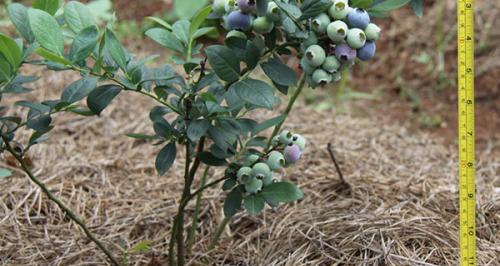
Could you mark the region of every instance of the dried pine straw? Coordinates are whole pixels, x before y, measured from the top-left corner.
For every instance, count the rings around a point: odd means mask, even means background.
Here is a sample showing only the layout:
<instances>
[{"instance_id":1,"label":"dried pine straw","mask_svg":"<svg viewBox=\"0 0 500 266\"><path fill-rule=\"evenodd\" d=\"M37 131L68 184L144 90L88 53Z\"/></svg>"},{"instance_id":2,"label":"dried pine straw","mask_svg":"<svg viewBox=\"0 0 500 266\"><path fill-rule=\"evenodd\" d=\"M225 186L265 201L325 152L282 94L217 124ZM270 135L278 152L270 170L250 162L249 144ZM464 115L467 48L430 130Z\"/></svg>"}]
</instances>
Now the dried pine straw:
<instances>
[{"instance_id":1,"label":"dried pine straw","mask_svg":"<svg viewBox=\"0 0 500 266\"><path fill-rule=\"evenodd\" d=\"M302 161L296 168L288 170L284 178L298 183L305 192L305 199L299 203L281 207L275 211L269 209L262 215L254 217L244 213L236 216L218 247L211 252L207 251L208 242L221 216L222 195L219 187L204 193L197 241L190 261L191 265L458 265L458 197L455 147L445 148L422 133L411 132L380 117L359 118L329 113L316 113L305 107L299 107L293 112L288 125L311 141ZM61 197L118 256L142 240L152 240L152 251L126 256L130 265L155 265L165 260L170 228L182 183L182 151L175 165L165 177L157 177L154 168L154 156L159 148L147 143L129 139L124 133L152 131L146 112L153 106L150 101L125 92L98 118L83 118L68 114L56 116L56 128L46 143L35 147L30 153L34 162L34 173L48 185L53 193ZM106 265L105 257L63 213L17 170L15 176L0 181L0 265ZM478 258L480 265L499 265L500 245L499 233L500 225L500 159L483 151L478 158L477 184L478 196L477 214ZM33 100L56 98L64 84L76 76L59 74L39 81L42 89L30 95ZM331 141L350 188L341 186L325 147ZM211 175L215 179L220 171Z\"/></svg>"}]
</instances>

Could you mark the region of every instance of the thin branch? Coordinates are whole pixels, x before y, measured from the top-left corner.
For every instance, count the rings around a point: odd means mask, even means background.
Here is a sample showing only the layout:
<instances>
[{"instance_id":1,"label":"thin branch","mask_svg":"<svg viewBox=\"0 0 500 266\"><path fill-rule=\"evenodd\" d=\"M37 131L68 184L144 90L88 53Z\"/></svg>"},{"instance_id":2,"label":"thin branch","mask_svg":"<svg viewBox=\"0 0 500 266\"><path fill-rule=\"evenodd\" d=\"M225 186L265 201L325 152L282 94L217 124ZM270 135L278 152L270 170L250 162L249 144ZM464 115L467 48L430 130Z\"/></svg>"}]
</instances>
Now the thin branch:
<instances>
[{"instance_id":1,"label":"thin branch","mask_svg":"<svg viewBox=\"0 0 500 266\"><path fill-rule=\"evenodd\" d=\"M341 170L339 164L338 164L336 159L334 155L333 148L331 143L328 143L327 149L332 160L335 166L337 172L342 183L347 183L344 178Z\"/></svg>"},{"instance_id":2,"label":"thin branch","mask_svg":"<svg viewBox=\"0 0 500 266\"><path fill-rule=\"evenodd\" d=\"M2 135L1 138L2 138L6 148L15 158L20 164L22 169L35 184L47 195L50 200L56 204L59 208L63 210L70 219L80 226L80 227L91 241L95 243L105 254L112 263L113 265L117 266L121 265L118 261L112 254L89 230L83 221L78 218L61 200L51 193L42 181L35 177L27 165L24 159L17 153L14 150L6 137Z\"/></svg>"}]
</instances>

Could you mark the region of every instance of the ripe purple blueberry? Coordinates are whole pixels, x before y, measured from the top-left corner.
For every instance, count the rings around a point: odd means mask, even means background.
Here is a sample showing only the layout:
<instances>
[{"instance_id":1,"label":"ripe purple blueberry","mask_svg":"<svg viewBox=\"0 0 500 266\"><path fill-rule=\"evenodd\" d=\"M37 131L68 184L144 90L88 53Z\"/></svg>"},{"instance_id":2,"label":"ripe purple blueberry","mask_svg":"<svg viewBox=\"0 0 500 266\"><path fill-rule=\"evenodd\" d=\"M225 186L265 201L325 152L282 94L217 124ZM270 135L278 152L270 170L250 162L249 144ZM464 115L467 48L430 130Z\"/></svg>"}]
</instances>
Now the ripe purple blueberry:
<instances>
[{"instance_id":1,"label":"ripe purple blueberry","mask_svg":"<svg viewBox=\"0 0 500 266\"><path fill-rule=\"evenodd\" d=\"M335 51L335 55L342 63L354 61L353 60L356 58L357 54L356 50L350 47L349 45L345 44L340 44L336 46Z\"/></svg>"},{"instance_id":2,"label":"ripe purple blueberry","mask_svg":"<svg viewBox=\"0 0 500 266\"><path fill-rule=\"evenodd\" d=\"M362 29L364 30L369 24L370 22L370 17L368 13L363 9L359 8L355 8L350 11L347 16L347 22L351 28L352 27Z\"/></svg>"},{"instance_id":3,"label":"ripe purple blueberry","mask_svg":"<svg viewBox=\"0 0 500 266\"><path fill-rule=\"evenodd\" d=\"M286 163L289 164L293 164L297 162L300 158L302 154L301 150L300 150L299 146L298 146L294 144L290 144L292 145L287 145L287 146L284 151L284 155Z\"/></svg>"},{"instance_id":4,"label":"ripe purple blueberry","mask_svg":"<svg viewBox=\"0 0 500 266\"><path fill-rule=\"evenodd\" d=\"M237 30L246 31L250 29L252 24L252 16L244 13L240 11L232 11L227 17L227 21L226 19L228 29L231 30Z\"/></svg>"},{"instance_id":5,"label":"ripe purple blueberry","mask_svg":"<svg viewBox=\"0 0 500 266\"><path fill-rule=\"evenodd\" d=\"M256 11L256 0L238 0L237 3L237 5L241 11L248 14Z\"/></svg>"},{"instance_id":6,"label":"ripe purple blueberry","mask_svg":"<svg viewBox=\"0 0 500 266\"><path fill-rule=\"evenodd\" d=\"M371 41L367 41L365 45L357 51L357 57L361 60L366 61L371 59L375 56L376 50L376 46L375 42Z\"/></svg>"}]
</instances>

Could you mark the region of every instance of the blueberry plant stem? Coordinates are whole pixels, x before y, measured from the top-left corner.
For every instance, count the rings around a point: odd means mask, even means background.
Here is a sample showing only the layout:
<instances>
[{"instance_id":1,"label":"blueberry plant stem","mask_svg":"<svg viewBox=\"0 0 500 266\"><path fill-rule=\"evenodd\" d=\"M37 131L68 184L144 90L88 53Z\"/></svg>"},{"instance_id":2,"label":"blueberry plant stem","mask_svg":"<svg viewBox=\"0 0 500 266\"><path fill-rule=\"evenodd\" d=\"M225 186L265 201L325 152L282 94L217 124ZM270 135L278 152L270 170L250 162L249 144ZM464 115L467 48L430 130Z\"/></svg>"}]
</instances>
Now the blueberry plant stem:
<instances>
[{"instance_id":1,"label":"blueberry plant stem","mask_svg":"<svg viewBox=\"0 0 500 266\"><path fill-rule=\"evenodd\" d=\"M267 147L266 147L265 151L267 151L271 148L273 139L278 133L281 129L293 107L298 97L306 86L306 81L304 76L302 75L301 80L300 78L299 84L291 98L290 98L287 106L285 110L282 115L286 116L285 117L274 129L268 141Z\"/></svg>"},{"instance_id":2,"label":"blueberry plant stem","mask_svg":"<svg viewBox=\"0 0 500 266\"><path fill-rule=\"evenodd\" d=\"M196 230L198 226L199 215L202 196L202 192L201 192L196 196L195 207L194 212L192 216L192 222L190 230L188 234L188 243L187 252L189 255L192 251L192 248L195 242L196 236ZM205 186L206 182L206 178L207 178L210 167L207 166L204 172L200 181L200 187L201 187Z\"/></svg>"},{"instance_id":3,"label":"blueberry plant stem","mask_svg":"<svg viewBox=\"0 0 500 266\"><path fill-rule=\"evenodd\" d=\"M22 156L15 151L10 144L8 139L2 135L1 137L4 143L5 147L15 158L19 163L23 171L27 174L31 181L35 183L48 197L51 201L55 203L67 216L81 228L89 239L96 244L99 249L105 254L113 265L117 266L122 265L113 255L104 245L104 244L93 235L82 220L75 214L58 198L53 194L50 191L41 180L34 176Z\"/></svg>"},{"instance_id":4,"label":"blueberry plant stem","mask_svg":"<svg viewBox=\"0 0 500 266\"><path fill-rule=\"evenodd\" d=\"M208 250L213 250L219 241L222 234L225 228L229 222L231 218L232 217L224 217L224 218L218 226L214 235L209 245Z\"/></svg>"}]
</instances>

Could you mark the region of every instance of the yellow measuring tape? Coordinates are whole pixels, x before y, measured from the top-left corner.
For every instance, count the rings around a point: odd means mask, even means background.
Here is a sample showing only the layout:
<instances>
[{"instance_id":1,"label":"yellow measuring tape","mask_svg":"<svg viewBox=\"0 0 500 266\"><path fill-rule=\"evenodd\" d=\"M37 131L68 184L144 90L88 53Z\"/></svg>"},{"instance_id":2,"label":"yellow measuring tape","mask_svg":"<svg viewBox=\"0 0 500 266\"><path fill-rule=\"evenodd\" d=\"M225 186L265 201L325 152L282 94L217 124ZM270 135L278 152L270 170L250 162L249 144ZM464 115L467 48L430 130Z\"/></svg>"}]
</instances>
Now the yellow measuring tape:
<instances>
[{"instance_id":1,"label":"yellow measuring tape","mask_svg":"<svg viewBox=\"0 0 500 266\"><path fill-rule=\"evenodd\" d=\"M461 265L476 265L476 235L475 212L475 173L474 142L475 137L474 124L474 0L458 0L458 73L459 139L459 159L460 163L459 174L460 218L460 251Z\"/></svg>"}]
</instances>

